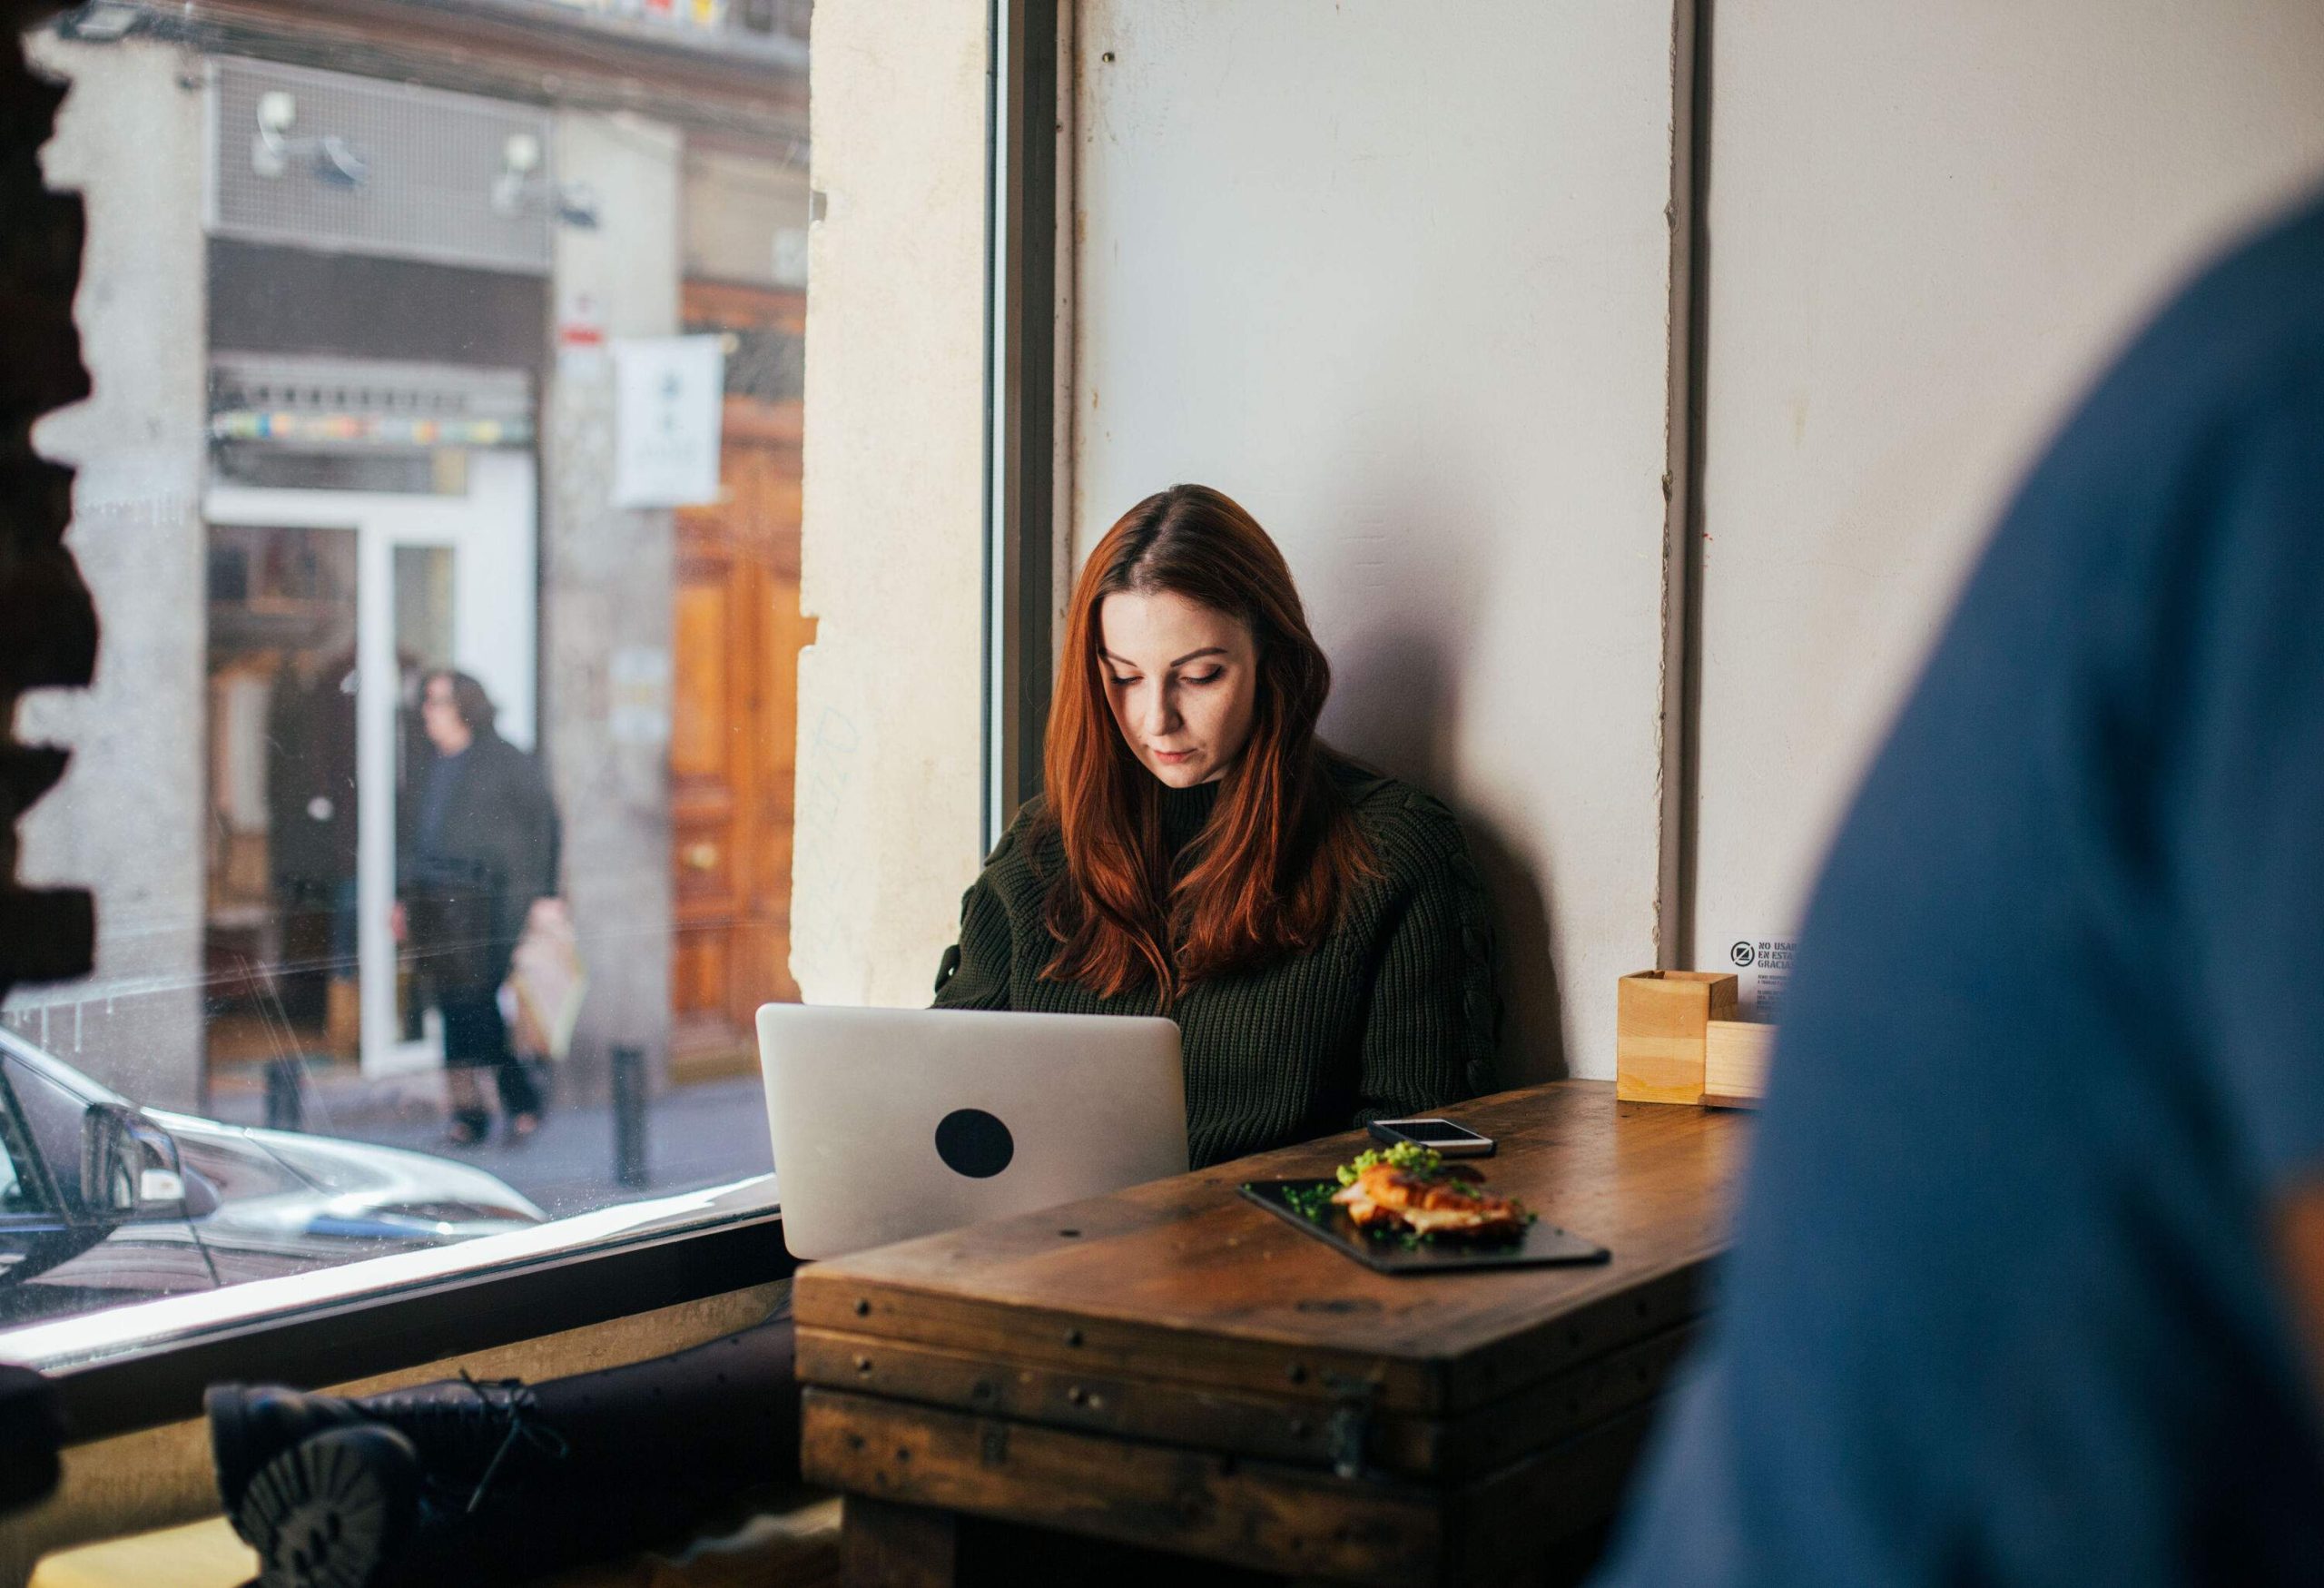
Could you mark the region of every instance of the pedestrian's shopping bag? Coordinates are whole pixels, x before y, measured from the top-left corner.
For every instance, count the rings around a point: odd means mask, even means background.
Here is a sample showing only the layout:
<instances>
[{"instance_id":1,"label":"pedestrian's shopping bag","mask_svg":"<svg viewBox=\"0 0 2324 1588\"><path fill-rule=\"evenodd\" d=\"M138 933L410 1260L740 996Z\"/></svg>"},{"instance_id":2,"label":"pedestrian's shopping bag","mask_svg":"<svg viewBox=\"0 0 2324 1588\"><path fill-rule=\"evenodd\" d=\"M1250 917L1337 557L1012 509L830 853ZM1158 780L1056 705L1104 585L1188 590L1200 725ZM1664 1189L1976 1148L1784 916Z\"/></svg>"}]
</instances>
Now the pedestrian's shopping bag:
<instances>
[{"instance_id":1,"label":"pedestrian's shopping bag","mask_svg":"<svg viewBox=\"0 0 2324 1588\"><path fill-rule=\"evenodd\" d=\"M587 983L568 910L561 899L543 898L531 904L525 930L513 955L506 986L515 1011L510 1034L513 1048L519 1055L561 1060L566 1058Z\"/></svg>"}]
</instances>

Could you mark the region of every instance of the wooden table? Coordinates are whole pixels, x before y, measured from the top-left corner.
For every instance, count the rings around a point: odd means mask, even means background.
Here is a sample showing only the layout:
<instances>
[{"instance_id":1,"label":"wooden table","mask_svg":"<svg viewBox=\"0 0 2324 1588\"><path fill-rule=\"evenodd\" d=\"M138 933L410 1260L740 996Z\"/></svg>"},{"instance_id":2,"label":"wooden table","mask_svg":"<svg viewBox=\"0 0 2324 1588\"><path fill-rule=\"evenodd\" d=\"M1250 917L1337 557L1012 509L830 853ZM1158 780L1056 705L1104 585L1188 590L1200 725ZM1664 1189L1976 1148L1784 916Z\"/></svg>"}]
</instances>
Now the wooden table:
<instances>
[{"instance_id":1,"label":"wooden table","mask_svg":"<svg viewBox=\"0 0 2324 1588\"><path fill-rule=\"evenodd\" d=\"M951 1583L962 1516L1002 1519L1295 1575L1363 1583L1517 1581L1544 1549L1609 1517L1665 1378L1695 1327L1703 1267L1722 1246L1725 1195L1745 1140L1745 1117L1695 1108L1617 1103L1610 1082L1569 1081L1496 1095L1454 1111L1500 1141L1491 1183L1614 1253L1604 1266L1399 1277L1376 1274L1236 1195L1244 1180L1325 1174L1367 1142L1353 1133L1030 1215L888 1247L802 1269L795 1288L806 1476L848 1494L843 1548L852 1583Z\"/></svg>"}]
</instances>

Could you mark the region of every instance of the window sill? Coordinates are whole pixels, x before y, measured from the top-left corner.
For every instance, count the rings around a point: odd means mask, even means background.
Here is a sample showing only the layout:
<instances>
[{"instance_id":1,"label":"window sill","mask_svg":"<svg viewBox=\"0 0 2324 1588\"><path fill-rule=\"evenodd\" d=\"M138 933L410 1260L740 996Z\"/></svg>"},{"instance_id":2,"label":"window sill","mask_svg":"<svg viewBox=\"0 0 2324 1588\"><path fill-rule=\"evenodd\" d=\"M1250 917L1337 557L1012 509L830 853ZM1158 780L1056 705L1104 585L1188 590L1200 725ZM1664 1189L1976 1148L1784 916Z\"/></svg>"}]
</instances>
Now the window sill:
<instances>
[{"instance_id":1,"label":"window sill","mask_svg":"<svg viewBox=\"0 0 2324 1588\"><path fill-rule=\"evenodd\" d=\"M213 1381L256 1380L309 1386L337 1383L746 1287L788 1276L797 1266L784 1247L772 1175L725 1187L601 1209L532 1229L128 1306L0 1334L0 1359L22 1362L59 1376L76 1444L197 1415L203 1389Z\"/></svg>"}]
</instances>

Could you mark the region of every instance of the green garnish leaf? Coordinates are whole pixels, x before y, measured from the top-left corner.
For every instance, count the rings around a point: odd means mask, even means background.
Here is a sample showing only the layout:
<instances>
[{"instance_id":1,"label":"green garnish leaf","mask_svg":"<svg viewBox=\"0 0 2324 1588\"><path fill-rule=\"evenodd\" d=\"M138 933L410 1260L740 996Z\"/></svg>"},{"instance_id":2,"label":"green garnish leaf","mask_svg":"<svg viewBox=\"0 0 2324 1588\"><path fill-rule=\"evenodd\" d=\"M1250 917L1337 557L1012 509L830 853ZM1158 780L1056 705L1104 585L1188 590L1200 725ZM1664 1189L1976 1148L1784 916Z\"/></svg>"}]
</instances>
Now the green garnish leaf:
<instances>
[{"instance_id":1,"label":"green garnish leaf","mask_svg":"<svg viewBox=\"0 0 2324 1588\"><path fill-rule=\"evenodd\" d=\"M1368 1169L1383 1164L1424 1179L1436 1179L1442 1174L1444 1163L1442 1154L1434 1149L1411 1143L1400 1142L1383 1149L1372 1149L1359 1153L1351 1164L1341 1166L1335 1173L1342 1186L1352 1184Z\"/></svg>"}]
</instances>

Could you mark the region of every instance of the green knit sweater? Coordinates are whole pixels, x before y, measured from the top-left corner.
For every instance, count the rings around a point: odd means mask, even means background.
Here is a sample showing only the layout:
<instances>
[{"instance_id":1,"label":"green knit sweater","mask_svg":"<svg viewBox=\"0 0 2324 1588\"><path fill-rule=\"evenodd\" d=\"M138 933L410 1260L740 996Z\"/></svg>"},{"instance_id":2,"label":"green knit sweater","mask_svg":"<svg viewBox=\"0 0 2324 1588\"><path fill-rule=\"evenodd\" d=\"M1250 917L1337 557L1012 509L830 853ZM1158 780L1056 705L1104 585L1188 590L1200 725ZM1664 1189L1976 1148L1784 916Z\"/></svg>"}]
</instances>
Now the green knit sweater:
<instances>
[{"instance_id":1,"label":"green knit sweater","mask_svg":"<svg viewBox=\"0 0 2324 1588\"><path fill-rule=\"evenodd\" d=\"M1190 1153L1196 1168L1384 1119L1426 1112L1491 1090L1499 1009L1484 898L1455 820L1441 803L1405 784L1344 765L1334 771L1375 851L1382 874L1354 891L1334 930L1317 949L1235 975L1196 983L1168 1012L1181 1028ZM1044 923L1044 899L1064 864L1060 843L1035 801L1009 829L963 899L960 944L946 952L936 987L937 1007L1080 1013L1153 1014L1157 999L1149 988L1104 999L1084 985L1043 978L1058 945ZM1164 837L1180 852L1211 816L1221 788L1216 784L1162 793Z\"/></svg>"}]
</instances>

